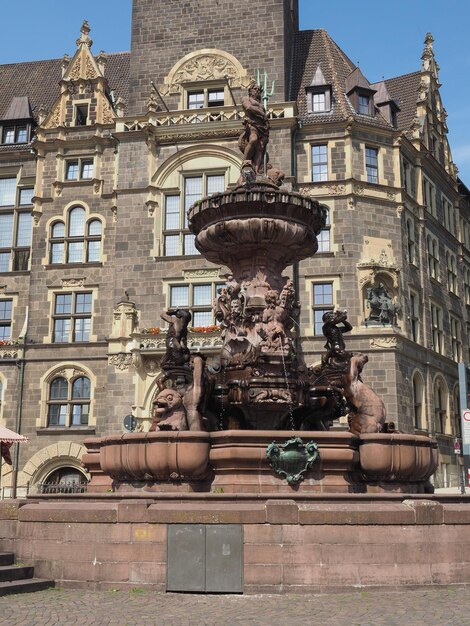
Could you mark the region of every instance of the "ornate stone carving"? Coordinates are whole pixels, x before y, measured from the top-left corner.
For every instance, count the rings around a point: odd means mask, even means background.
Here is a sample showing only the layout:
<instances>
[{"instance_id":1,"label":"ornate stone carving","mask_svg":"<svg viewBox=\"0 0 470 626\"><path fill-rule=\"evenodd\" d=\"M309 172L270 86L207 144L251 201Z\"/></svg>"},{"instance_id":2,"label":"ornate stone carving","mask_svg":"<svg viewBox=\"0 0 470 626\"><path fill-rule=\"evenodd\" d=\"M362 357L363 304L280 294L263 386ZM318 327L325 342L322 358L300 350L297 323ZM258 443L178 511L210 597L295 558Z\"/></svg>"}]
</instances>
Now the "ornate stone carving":
<instances>
[{"instance_id":1,"label":"ornate stone carving","mask_svg":"<svg viewBox=\"0 0 470 626\"><path fill-rule=\"evenodd\" d=\"M74 368L72 376L74 377L81 376L85 376L85 372L83 370L76 368Z\"/></svg>"},{"instance_id":2,"label":"ornate stone carving","mask_svg":"<svg viewBox=\"0 0 470 626\"><path fill-rule=\"evenodd\" d=\"M63 288L70 287L83 287L85 284L85 278L66 278L62 279L62 286Z\"/></svg>"},{"instance_id":3,"label":"ornate stone carving","mask_svg":"<svg viewBox=\"0 0 470 626\"><path fill-rule=\"evenodd\" d=\"M382 348L390 349L399 347L399 343L396 336L388 336L384 337L378 336L370 339L370 348L379 348L384 349Z\"/></svg>"},{"instance_id":4,"label":"ornate stone carving","mask_svg":"<svg viewBox=\"0 0 470 626\"><path fill-rule=\"evenodd\" d=\"M160 89L162 95L180 93L182 84L189 82L216 80L225 80L226 75L232 87L246 87L249 83L249 78L247 73L235 57L221 50L213 49L205 49L187 55L174 66L164 81L164 85Z\"/></svg>"},{"instance_id":5,"label":"ornate stone carving","mask_svg":"<svg viewBox=\"0 0 470 626\"><path fill-rule=\"evenodd\" d=\"M329 195L340 195L345 193L346 191L346 186L341 184L336 184L338 185L329 185L328 187L328 191Z\"/></svg>"},{"instance_id":6,"label":"ornate stone carving","mask_svg":"<svg viewBox=\"0 0 470 626\"><path fill-rule=\"evenodd\" d=\"M80 78L81 70L81 57L79 56L78 55L68 75L68 79L71 80L77 80Z\"/></svg>"},{"instance_id":7,"label":"ornate stone carving","mask_svg":"<svg viewBox=\"0 0 470 626\"><path fill-rule=\"evenodd\" d=\"M97 74L96 69L91 59L87 56L85 60L85 78L88 79L92 79L97 77Z\"/></svg>"},{"instance_id":8,"label":"ornate stone carving","mask_svg":"<svg viewBox=\"0 0 470 626\"><path fill-rule=\"evenodd\" d=\"M0 346L0 359L17 359L18 357L18 353L19 351L17 347L7 346Z\"/></svg>"},{"instance_id":9,"label":"ornate stone carving","mask_svg":"<svg viewBox=\"0 0 470 626\"><path fill-rule=\"evenodd\" d=\"M108 355L108 363L113 366L117 369L122 371L128 370L133 361L132 360L132 355L125 353L117 353L119 354Z\"/></svg>"},{"instance_id":10,"label":"ornate stone carving","mask_svg":"<svg viewBox=\"0 0 470 626\"><path fill-rule=\"evenodd\" d=\"M360 195L360 196L364 195L365 191L365 187L366 186L362 185L355 184L353 190L356 195Z\"/></svg>"},{"instance_id":11,"label":"ornate stone carving","mask_svg":"<svg viewBox=\"0 0 470 626\"><path fill-rule=\"evenodd\" d=\"M188 280L200 278L219 278L220 274L220 268L212 269L208 269L200 268L202 269L188 270L183 270L183 276L185 280Z\"/></svg>"}]
</instances>

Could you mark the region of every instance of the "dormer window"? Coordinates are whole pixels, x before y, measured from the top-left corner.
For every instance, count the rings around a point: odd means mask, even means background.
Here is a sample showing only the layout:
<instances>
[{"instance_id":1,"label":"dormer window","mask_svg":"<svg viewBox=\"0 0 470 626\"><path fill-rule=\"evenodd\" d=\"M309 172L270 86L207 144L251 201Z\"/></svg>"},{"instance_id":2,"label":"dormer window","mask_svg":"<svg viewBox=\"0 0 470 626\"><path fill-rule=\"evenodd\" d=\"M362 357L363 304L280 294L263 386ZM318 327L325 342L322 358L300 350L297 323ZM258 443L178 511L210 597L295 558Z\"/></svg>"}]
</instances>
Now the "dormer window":
<instances>
[{"instance_id":1,"label":"dormer window","mask_svg":"<svg viewBox=\"0 0 470 626\"><path fill-rule=\"evenodd\" d=\"M74 120L75 126L86 126L88 121L88 111L89 109L88 104L81 104L75 106L75 113Z\"/></svg>"},{"instance_id":2,"label":"dormer window","mask_svg":"<svg viewBox=\"0 0 470 626\"><path fill-rule=\"evenodd\" d=\"M306 87L307 105L307 113L323 113L331 111L331 85L327 83L319 65L318 65L314 74L311 84Z\"/></svg>"},{"instance_id":3,"label":"dormer window","mask_svg":"<svg viewBox=\"0 0 470 626\"><path fill-rule=\"evenodd\" d=\"M359 94L358 97L358 113L365 115L370 115L370 97L365 95Z\"/></svg>"},{"instance_id":4,"label":"dormer window","mask_svg":"<svg viewBox=\"0 0 470 626\"><path fill-rule=\"evenodd\" d=\"M20 125L16 126L12 126L4 127L3 132L3 143L6 144L27 143L28 139L28 127L25 125Z\"/></svg>"},{"instance_id":5,"label":"dormer window","mask_svg":"<svg viewBox=\"0 0 470 626\"><path fill-rule=\"evenodd\" d=\"M320 87L322 88L314 87L316 88L309 87L307 90L307 107L308 113L320 113L329 112L331 109L331 91L329 87Z\"/></svg>"},{"instance_id":6,"label":"dormer window","mask_svg":"<svg viewBox=\"0 0 470 626\"><path fill-rule=\"evenodd\" d=\"M373 99L378 90L371 86L358 67L356 67L346 79L345 82L345 87L346 93L353 107L358 114L362 115L373 116L374 114L374 104Z\"/></svg>"}]
</instances>

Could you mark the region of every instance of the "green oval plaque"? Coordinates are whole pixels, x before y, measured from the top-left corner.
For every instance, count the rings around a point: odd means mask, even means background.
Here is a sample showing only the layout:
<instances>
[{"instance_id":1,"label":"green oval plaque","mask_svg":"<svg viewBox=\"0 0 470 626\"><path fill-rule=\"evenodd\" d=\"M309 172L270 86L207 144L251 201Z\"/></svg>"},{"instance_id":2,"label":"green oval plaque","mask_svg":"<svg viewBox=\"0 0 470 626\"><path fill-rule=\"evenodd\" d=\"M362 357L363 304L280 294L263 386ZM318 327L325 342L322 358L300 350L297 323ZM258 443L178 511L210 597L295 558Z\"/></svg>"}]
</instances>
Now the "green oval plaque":
<instances>
[{"instance_id":1,"label":"green oval plaque","mask_svg":"<svg viewBox=\"0 0 470 626\"><path fill-rule=\"evenodd\" d=\"M290 485L296 485L304 479L304 474L311 468L313 464L319 457L318 445L313 440L305 444L301 438L297 437L289 440L284 444L277 445L274 440L267 448L266 455L271 466L277 474L285 478Z\"/></svg>"}]
</instances>

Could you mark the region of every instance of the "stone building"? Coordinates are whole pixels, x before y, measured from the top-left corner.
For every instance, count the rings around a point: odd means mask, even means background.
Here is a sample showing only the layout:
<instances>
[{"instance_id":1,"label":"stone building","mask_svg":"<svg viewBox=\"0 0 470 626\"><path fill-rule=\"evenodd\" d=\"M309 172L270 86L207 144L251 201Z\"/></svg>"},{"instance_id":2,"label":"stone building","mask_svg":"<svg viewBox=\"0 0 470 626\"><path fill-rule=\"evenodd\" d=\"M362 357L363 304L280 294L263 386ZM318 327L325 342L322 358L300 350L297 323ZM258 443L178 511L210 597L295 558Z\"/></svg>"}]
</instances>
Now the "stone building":
<instances>
[{"instance_id":1,"label":"stone building","mask_svg":"<svg viewBox=\"0 0 470 626\"><path fill-rule=\"evenodd\" d=\"M426 35L420 67L414 72L372 84L324 30L299 31L296 0L251 0L234 22L221 18L233 10L232 0L218 0L218 12L190 11L190 3L146 0L133 0L132 51L120 54L93 53L88 24L84 23L73 54L60 59L0 66L0 345L1 424L27 435L30 443L21 447L12 468L2 465L1 492L5 497L72 481L87 482L80 461L85 436L121 432L135 420L135 428L147 430L164 342L159 313L171 304L189 308L193 316L189 345L213 358L221 341L213 321L212 302L227 270L206 262L197 252L185 219L186 208L203 196L236 184L242 159L237 143L243 115L240 103L252 76L266 82L271 133L269 151L272 162L286 173L286 185L319 199L330 211L317 254L290 269L302 304L299 335L308 364L317 363L322 352L321 314L335 307L347 308L353 330L348 337L348 350L365 352L370 358L364 376L385 402L389 419L402 431L432 433L439 440L440 466L434 481L439 487L458 484L453 438L460 435L457 363L468 362L470 286L470 192L458 178L447 139L446 113L441 101L432 35ZM250 37L254 23L263 25L263 47Z\"/></svg>"}]
</instances>

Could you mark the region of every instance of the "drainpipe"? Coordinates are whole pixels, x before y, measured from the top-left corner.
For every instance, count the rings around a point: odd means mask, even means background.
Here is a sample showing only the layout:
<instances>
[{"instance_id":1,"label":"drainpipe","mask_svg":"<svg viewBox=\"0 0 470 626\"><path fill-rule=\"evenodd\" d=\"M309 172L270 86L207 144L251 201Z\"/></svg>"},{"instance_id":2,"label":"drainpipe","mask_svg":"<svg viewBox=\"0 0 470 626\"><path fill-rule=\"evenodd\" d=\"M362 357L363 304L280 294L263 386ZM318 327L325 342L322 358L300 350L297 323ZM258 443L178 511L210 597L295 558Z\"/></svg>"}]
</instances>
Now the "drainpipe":
<instances>
[{"instance_id":1,"label":"drainpipe","mask_svg":"<svg viewBox=\"0 0 470 626\"><path fill-rule=\"evenodd\" d=\"M22 357L15 362L19 370L19 385L15 432L21 435L21 429L23 405L24 383L25 359L25 354L27 335L28 312L27 310L24 326L21 333L23 341ZM17 493L18 472L19 466L19 458L20 444L16 442L13 456L12 487L11 493L13 499L16 499Z\"/></svg>"}]
</instances>

